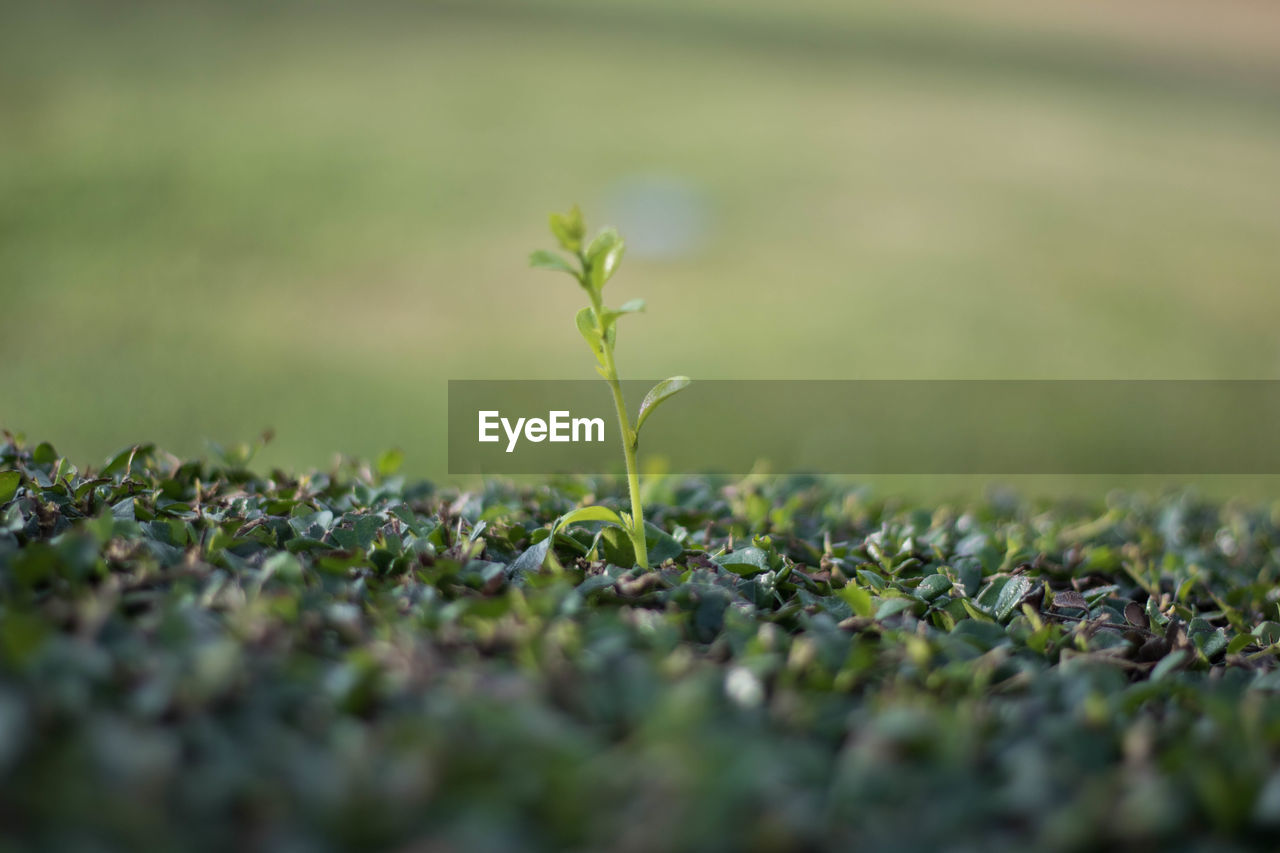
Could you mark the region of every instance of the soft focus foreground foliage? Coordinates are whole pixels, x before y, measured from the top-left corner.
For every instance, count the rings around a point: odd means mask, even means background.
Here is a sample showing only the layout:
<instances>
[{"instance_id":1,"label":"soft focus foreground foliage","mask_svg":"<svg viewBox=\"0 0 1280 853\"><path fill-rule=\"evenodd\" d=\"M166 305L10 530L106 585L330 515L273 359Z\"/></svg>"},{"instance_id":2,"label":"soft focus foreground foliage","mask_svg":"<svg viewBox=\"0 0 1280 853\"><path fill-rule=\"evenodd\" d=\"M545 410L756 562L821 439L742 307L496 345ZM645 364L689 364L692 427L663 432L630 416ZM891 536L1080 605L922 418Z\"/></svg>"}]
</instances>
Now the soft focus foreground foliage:
<instances>
[{"instance_id":1,"label":"soft focus foreground foliage","mask_svg":"<svg viewBox=\"0 0 1280 853\"><path fill-rule=\"evenodd\" d=\"M1151 840L1166 849L1272 848L1280 821L1280 703L1276 702L1280 518L1255 508L1118 497L1105 507L998 502L970 508L902 508L810 481L666 484L650 498L654 521L667 532L648 573L587 560L599 522L566 525L542 569L548 524L588 501L617 502L613 485L579 480L523 490L496 483L477 493L444 494L394 478L395 457L326 474L252 476L234 452L218 463L184 462L144 446L120 455L99 472L78 472L46 444L29 449L0 443L0 824L10 848L84 849L91 838L133 849L333 849L422 843L427 850L661 849L1085 849Z\"/></svg>"}]
</instances>

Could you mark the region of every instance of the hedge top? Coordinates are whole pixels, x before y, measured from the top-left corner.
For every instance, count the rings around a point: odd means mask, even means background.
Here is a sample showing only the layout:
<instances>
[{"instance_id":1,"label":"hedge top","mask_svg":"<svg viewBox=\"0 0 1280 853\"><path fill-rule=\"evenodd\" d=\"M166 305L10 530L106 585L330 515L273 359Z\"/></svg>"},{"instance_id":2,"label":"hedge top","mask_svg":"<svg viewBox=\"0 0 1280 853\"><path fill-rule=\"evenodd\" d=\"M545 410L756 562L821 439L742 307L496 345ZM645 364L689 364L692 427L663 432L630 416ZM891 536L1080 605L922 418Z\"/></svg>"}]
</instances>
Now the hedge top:
<instances>
[{"instance_id":1,"label":"hedge top","mask_svg":"<svg viewBox=\"0 0 1280 853\"><path fill-rule=\"evenodd\" d=\"M523 489L498 483L461 495L394 477L395 457L327 473L251 475L237 456L217 464L176 459L147 446L127 450L99 471L78 471L46 444L32 448L0 443L0 820L17 842L69 848L92 838L135 848L282 846L331 849L432 840L462 849L787 849L864 845L899 849L1069 847L1156 839L1174 848L1203 841L1265 847L1280 823L1279 615L1280 527L1265 508L1118 497L1106 507L993 503L964 508L899 507L815 480L661 483L653 499L653 572L614 564L626 538L575 509L612 493L612 483L576 480Z\"/></svg>"}]
</instances>

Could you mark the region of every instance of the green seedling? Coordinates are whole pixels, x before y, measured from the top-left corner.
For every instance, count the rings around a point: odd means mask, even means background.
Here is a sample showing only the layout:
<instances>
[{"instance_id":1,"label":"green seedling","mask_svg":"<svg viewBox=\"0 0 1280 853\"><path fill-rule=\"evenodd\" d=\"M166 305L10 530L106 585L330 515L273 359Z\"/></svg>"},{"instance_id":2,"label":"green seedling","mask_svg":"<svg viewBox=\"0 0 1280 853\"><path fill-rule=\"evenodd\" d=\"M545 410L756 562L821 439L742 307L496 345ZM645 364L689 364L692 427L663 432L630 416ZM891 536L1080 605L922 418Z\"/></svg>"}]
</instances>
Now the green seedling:
<instances>
[{"instance_id":1,"label":"green seedling","mask_svg":"<svg viewBox=\"0 0 1280 853\"><path fill-rule=\"evenodd\" d=\"M603 507L592 508L592 520L601 520L621 527L631 540L637 564L642 568L649 568L647 545L636 458L638 439L641 428L657 406L689 385L691 380L684 376L675 376L658 383L646 395L632 425L622 393L614 357L618 320L624 315L644 311L645 301L635 298L616 308L604 307L602 289L618 269L626 244L615 229L606 226L589 243L585 241L586 230L581 211L575 206L566 214L550 214L550 228L561 248L572 256L571 260L556 252L543 250L533 252L529 260L532 267L560 271L573 277L589 296L590 304L576 314L576 326L598 362L596 369L609 385L615 405L621 435L631 503L631 514L615 513Z\"/></svg>"}]
</instances>

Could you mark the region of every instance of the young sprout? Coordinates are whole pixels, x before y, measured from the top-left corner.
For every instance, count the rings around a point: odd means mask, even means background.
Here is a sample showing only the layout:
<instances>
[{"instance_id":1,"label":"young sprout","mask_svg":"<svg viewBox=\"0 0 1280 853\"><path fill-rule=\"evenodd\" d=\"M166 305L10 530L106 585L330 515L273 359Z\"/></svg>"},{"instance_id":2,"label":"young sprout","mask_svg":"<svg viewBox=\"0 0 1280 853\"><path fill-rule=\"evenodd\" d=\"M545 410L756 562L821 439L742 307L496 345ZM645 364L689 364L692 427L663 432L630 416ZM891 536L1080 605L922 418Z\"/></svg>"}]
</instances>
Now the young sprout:
<instances>
[{"instance_id":1,"label":"young sprout","mask_svg":"<svg viewBox=\"0 0 1280 853\"><path fill-rule=\"evenodd\" d=\"M636 450L640 429L657 406L689 385L691 380L684 376L675 376L658 383L645 396L633 425L630 421L617 373L614 356L618 320L622 315L644 311L644 299L632 299L615 309L603 305L602 289L616 271L625 251L625 243L615 229L607 227L585 244L586 229L579 209L576 205L566 214L550 214L550 228L561 248L573 256L573 263L557 252L538 250L530 256L530 266L564 272L573 277L588 294L591 303L576 315L576 326L598 362L596 370L608 383L613 396L621 434L631 502L631 514L616 514L603 507L590 508L591 520L607 521L622 528L632 543L636 561L641 568L649 568L645 526L636 461ZM566 524L573 513L560 521Z\"/></svg>"}]
</instances>

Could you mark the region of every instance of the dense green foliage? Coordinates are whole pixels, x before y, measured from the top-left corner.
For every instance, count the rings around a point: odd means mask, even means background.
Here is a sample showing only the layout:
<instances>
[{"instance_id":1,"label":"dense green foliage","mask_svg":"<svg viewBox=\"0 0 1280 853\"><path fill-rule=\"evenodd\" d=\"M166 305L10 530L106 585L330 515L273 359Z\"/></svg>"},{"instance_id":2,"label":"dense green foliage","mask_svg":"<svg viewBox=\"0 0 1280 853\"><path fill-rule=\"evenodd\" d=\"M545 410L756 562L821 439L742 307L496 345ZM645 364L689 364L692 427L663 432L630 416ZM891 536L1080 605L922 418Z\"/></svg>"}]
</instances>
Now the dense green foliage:
<instances>
[{"instance_id":1,"label":"dense green foliage","mask_svg":"<svg viewBox=\"0 0 1280 853\"><path fill-rule=\"evenodd\" d=\"M906 508L816 481L658 482L651 517L667 534L652 544L652 572L609 564L617 545L592 522L568 523L550 544L548 524L586 503L616 501L616 484L582 481L447 494L393 477L396 459L305 476L249 474L240 458L187 463L145 446L118 456L100 471L78 472L47 445L27 449L0 443L0 820L9 848L84 849L90 837L131 849L333 849L434 840L431 850L902 849L1083 849L1148 839L1167 849L1268 847L1280 822L1277 586L1280 534L1276 510L1117 496L1105 506L1036 506L1008 499L969 508Z\"/></svg>"}]
</instances>

